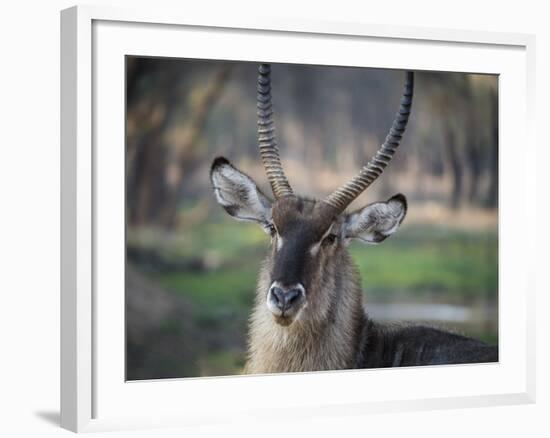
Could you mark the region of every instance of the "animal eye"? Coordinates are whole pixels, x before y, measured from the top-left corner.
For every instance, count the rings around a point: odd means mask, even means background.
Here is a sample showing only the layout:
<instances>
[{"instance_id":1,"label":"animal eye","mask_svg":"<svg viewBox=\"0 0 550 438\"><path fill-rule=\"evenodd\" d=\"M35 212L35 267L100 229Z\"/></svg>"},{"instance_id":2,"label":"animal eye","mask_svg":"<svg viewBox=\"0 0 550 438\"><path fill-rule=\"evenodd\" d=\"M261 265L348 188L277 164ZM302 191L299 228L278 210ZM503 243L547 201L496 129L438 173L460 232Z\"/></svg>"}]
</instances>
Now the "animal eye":
<instances>
[{"instance_id":1,"label":"animal eye","mask_svg":"<svg viewBox=\"0 0 550 438\"><path fill-rule=\"evenodd\" d=\"M323 244L326 245L332 245L336 240L337 239L337 235L335 234L330 234L323 240Z\"/></svg>"},{"instance_id":2,"label":"animal eye","mask_svg":"<svg viewBox=\"0 0 550 438\"><path fill-rule=\"evenodd\" d=\"M266 227L266 231L273 237L275 236L276 232L275 226L273 224L269 223Z\"/></svg>"}]
</instances>

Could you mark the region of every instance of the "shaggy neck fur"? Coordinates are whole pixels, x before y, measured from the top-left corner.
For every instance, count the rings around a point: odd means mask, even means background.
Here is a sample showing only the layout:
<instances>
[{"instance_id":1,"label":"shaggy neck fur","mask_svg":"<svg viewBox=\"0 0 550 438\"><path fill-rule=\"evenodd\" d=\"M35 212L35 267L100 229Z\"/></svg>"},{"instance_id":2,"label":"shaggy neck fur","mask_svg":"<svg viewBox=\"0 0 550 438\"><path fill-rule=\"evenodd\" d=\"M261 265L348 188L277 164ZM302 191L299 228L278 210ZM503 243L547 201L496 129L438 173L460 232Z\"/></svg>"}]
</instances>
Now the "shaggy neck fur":
<instances>
[{"instance_id":1,"label":"shaggy neck fur","mask_svg":"<svg viewBox=\"0 0 550 438\"><path fill-rule=\"evenodd\" d=\"M266 306L266 293L270 284L271 256L265 260L260 273L255 305L250 322L248 359L245 370L248 373L264 373L330 370L355 368L360 354L362 332L365 325L365 320L358 272L345 248L341 247L337 257L331 257L332 262L325 263L309 293L312 297L297 319L290 326L284 327L277 324Z\"/></svg>"}]
</instances>

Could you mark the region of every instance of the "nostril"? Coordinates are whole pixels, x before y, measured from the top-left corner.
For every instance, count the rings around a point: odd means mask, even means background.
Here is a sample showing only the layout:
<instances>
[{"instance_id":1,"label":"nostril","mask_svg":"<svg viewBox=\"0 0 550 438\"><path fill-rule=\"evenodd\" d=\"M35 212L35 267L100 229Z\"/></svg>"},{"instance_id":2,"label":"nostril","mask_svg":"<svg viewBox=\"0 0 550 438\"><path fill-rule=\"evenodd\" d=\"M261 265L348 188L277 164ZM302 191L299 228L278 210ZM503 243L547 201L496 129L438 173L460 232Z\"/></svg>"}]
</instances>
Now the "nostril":
<instances>
[{"instance_id":1,"label":"nostril","mask_svg":"<svg viewBox=\"0 0 550 438\"><path fill-rule=\"evenodd\" d=\"M272 285L268 293L268 306L277 313L278 311L283 313L292 308L297 308L300 303L300 298L304 295L304 291L302 287L297 287L295 286L289 289L286 289L277 285Z\"/></svg>"},{"instance_id":2,"label":"nostril","mask_svg":"<svg viewBox=\"0 0 550 438\"><path fill-rule=\"evenodd\" d=\"M281 308L284 306L285 302L285 296L284 292L281 288L277 287L272 287L271 290L271 294L274 300L277 307Z\"/></svg>"},{"instance_id":3,"label":"nostril","mask_svg":"<svg viewBox=\"0 0 550 438\"><path fill-rule=\"evenodd\" d=\"M296 302L298 298L301 294L301 291L298 289L291 289L286 295L286 302L289 304L294 304L294 302Z\"/></svg>"}]
</instances>

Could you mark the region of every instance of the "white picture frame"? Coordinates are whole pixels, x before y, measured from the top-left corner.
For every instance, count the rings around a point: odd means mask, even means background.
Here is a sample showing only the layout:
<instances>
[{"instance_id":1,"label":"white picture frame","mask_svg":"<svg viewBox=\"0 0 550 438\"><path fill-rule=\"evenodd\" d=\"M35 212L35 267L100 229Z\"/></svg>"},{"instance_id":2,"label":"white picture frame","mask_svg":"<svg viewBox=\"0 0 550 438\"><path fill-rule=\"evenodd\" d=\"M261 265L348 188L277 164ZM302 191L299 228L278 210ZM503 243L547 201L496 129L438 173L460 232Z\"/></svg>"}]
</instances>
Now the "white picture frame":
<instances>
[{"instance_id":1,"label":"white picture frame","mask_svg":"<svg viewBox=\"0 0 550 438\"><path fill-rule=\"evenodd\" d=\"M61 12L61 236L61 426L76 432L247 421L251 418L266 422L273 410L292 418L374 412L528 403L534 402L535 374L535 316L531 269L527 255L534 246L534 233L521 233L521 229L535 225L535 174L525 161L535 150L532 125L534 102L534 36L527 35L402 27L356 23L313 22L244 16L239 19L144 10L138 11L104 7L77 6ZM499 193L499 364L490 364L258 376L244 376L136 382L125 382L123 366L124 346L124 252L124 171L124 112L123 67L125 54L133 55L307 63L490 73L499 75L500 182ZM284 394L290 387L303 389L289 403ZM364 383L369 391L351 391ZM522 144L522 154L518 154L511 146ZM369 53L368 59L356 53ZM193 45L181 44L192 39Z\"/></svg>"}]
</instances>

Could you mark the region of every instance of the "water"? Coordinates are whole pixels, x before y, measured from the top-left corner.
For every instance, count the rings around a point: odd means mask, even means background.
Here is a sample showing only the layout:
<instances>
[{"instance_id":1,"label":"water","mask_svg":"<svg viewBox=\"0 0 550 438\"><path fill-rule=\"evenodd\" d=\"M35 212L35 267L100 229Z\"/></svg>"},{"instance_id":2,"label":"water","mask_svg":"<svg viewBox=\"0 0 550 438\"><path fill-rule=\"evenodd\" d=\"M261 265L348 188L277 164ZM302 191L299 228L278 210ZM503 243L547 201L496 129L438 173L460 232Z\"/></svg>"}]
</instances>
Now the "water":
<instances>
[{"instance_id":1,"label":"water","mask_svg":"<svg viewBox=\"0 0 550 438\"><path fill-rule=\"evenodd\" d=\"M411 321L431 321L467 323L474 319L474 312L472 308L466 306L447 304L436 304L428 303L424 304L406 303L370 303L367 308L369 315L374 319L380 321L398 321L402 320Z\"/></svg>"},{"instance_id":2,"label":"water","mask_svg":"<svg viewBox=\"0 0 550 438\"><path fill-rule=\"evenodd\" d=\"M428 303L390 302L374 302L367 305L368 314L373 320L381 322L399 322L426 323L482 340L494 344L498 339L498 307L496 303L479 300L470 304Z\"/></svg>"}]
</instances>

